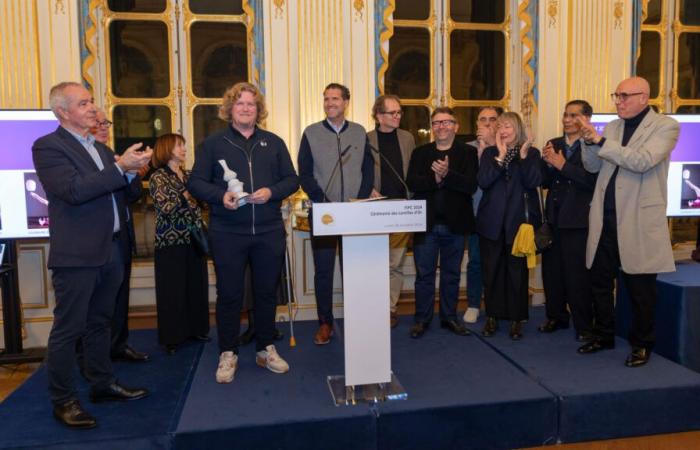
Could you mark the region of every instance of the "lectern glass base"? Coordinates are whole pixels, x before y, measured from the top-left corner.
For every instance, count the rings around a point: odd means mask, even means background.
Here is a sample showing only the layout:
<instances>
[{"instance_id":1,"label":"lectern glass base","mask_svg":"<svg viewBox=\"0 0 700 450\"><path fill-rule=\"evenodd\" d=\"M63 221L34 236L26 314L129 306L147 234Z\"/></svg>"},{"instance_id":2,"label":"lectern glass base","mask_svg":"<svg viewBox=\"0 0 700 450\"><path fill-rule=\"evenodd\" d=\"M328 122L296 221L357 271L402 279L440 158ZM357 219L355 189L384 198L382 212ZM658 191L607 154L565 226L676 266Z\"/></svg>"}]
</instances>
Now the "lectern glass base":
<instances>
[{"instance_id":1,"label":"lectern glass base","mask_svg":"<svg viewBox=\"0 0 700 450\"><path fill-rule=\"evenodd\" d=\"M345 386L345 377L341 375L329 376L327 378L328 385L335 405L354 405L364 403L374 403L395 400L407 400L407 394L400 382L392 372L391 383L384 383L350 386Z\"/></svg>"}]
</instances>

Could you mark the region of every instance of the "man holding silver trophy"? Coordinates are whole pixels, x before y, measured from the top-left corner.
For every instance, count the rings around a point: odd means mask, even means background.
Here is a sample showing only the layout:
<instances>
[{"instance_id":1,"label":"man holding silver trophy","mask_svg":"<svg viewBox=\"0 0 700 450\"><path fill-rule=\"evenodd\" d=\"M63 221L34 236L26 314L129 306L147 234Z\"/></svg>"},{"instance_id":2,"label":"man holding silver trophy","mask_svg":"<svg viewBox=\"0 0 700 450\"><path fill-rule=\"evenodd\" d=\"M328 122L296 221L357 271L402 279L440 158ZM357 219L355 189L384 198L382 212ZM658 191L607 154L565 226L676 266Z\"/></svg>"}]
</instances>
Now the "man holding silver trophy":
<instances>
[{"instance_id":1,"label":"man holding silver trophy","mask_svg":"<svg viewBox=\"0 0 700 450\"><path fill-rule=\"evenodd\" d=\"M283 200L298 189L298 180L285 143L280 137L257 126L267 115L264 99L258 88L249 83L240 82L228 89L224 94L218 117L230 123L226 128L206 138L198 148L188 188L193 196L208 203L210 207L209 236L217 281L216 317L220 358L215 380L220 383L231 383L237 370L240 327L240 315L244 293L244 275L246 265L250 264L252 273L255 308L257 364L276 373L286 373L290 367L278 354L273 344L275 312L278 287L285 254L285 233L280 207Z\"/></svg>"}]
</instances>

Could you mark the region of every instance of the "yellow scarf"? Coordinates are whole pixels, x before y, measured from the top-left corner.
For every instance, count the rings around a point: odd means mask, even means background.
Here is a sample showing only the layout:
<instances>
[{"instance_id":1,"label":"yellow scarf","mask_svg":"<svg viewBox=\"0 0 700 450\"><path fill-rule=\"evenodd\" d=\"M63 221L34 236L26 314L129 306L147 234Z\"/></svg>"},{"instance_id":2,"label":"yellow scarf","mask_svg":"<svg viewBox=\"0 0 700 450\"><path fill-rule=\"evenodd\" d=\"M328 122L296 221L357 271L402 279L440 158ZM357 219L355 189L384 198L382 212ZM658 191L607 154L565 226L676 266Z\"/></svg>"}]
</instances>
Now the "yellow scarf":
<instances>
[{"instance_id":1,"label":"yellow scarf","mask_svg":"<svg viewBox=\"0 0 700 450\"><path fill-rule=\"evenodd\" d=\"M513 256L520 257L527 257L527 265L528 269L534 268L536 265L536 249L534 237L534 228L531 224L523 223L520 226L514 240L511 252Z\"/></svg>"}]
</instances>

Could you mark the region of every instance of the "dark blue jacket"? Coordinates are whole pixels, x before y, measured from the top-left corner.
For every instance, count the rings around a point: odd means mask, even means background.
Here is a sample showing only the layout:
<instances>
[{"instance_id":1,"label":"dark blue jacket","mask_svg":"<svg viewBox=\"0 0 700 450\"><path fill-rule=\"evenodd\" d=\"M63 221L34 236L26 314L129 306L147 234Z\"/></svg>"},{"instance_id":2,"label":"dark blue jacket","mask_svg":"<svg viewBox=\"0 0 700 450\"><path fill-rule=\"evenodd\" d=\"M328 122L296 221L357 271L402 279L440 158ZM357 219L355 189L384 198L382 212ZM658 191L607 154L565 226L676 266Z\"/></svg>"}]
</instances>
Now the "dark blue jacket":
<instances>
[{"instance_id":1,"label":"dark blue jacket","mask_svg":"<svg viewBox=\"0 0 700 450\"><path fill-rule=\"evenodd\" d=\"M50 239L49 268L64 267L98 267L107 263L110 255L114 225L114 208L112 198L113 193L118 208L121 231L125 237L127 232L126 215L126 203L141 195L141 179L137 176L130 183L116 166L113 152L106 146L98 142L93 143L105 168L100 170L82 144L67 130L60 126L57 130L36 140L32 149L33 160L36 172L47 194L49 203ZM128 239L121 239L123 253L125 258L129 256Z\"/></svg>"},{"instance_id":2,"label":"dark blue jacket","mask_svg":"<svg viewBox=\"0 0 700 450\"><path fill-rule=\"evenodd\" d=\"M273 133L256 127L253 134L248 140L230 125L224 129L210 136L199 145L195 154L195 161L187 186L188 191L196 198L207 202L210 206L210 231L229 232L239 234L258 234L283 228L280 206L282 201L298 189L298 178L295 171L286 145L282 139ZM223 179L223 169L218 161L224 159L229 168L237 173L237 178L244 183L244 192L252 193L265 186L271 190L271 197L267 203L258 205L248 204L233 210L226 209L223 205L223 198L228 186Z\"/></svg>"},{"instance_id":3,"label":"dark blue jacket","mask_svg":"<svg viewBox=\"0 0 700 450\"><path fill-rule=\"evenodd\" d=\"M548 189L545 208L547 220L558 228L569 229L583 229L588 228L588 222L590 206L597 176L583 169L580 145L573 144L574 150L560 171L544 163L544 172L543 187ZM563 149L565 145L564 137L551 139L555 149Z\"/></svg>"},{"instance_id":4,"label":"dark blue jacket","mask_svg":"<svg viewBox=\"0 0 700 450\"><path fill-rule=\"evenodd\" d=\"M526 222L525 215L525 195L527 194L529 217L529 223L537 227L541 224L541 216L538 197L537 188L542 182L542 164L539 151L531 147L528 152L527 158L522 160L517 157L510 163L507 179L506 169L497 163L495 159L498 154L497 147L493 146L485 149L481 156L479 170L477 178L479 186L483 191L483 196L480 202L477 214L477 232L484 237L496 241L503 232L507 243L512 243L520 225Z\"/></svg>"}]
</instances>

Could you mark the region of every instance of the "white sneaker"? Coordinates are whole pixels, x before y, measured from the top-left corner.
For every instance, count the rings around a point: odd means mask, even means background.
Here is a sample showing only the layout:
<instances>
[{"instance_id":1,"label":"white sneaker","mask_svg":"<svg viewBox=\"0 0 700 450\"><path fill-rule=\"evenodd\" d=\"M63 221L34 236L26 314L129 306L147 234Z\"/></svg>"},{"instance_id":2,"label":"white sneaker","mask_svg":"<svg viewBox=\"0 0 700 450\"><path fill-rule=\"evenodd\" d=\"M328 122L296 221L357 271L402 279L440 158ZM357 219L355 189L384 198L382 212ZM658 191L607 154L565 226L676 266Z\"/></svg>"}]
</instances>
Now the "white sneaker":
<instances>
[{"instance_id":1,"label":"white sneaker","mask_svg":"<svg viewBox=\"0 0 700 450\"><path fill-rule=\"evenodd\" d=\"M472 307L468 307L465 313L463 318L466 323L476 323L479 316L479 308Z\"/></svg>"},{"instance_id":2,"label":"white sneaker","mask_svg":"<svg viewBox=\"0 0 700 450\"><path fill-rule=\"evenodd\" d=\"M219 383L229 383L233 381L235 373L237 368L238 356L231 351L221 352L218 367L216 373L216 381Z\"/></svg>"},{"instance_id":3,"label":"white sneaker","mask_svg":"<svg viewBox=\"0 0 700 450\"><path fill-rule=\"evenodd\" d=\"M256 354L256 363L261 367L266 368L275 373L279 373L280 374L288 372L290 368L287 362L279 356L274 345L268 345L265 350L259 351Z\"/></svg>"}]
</instances>

